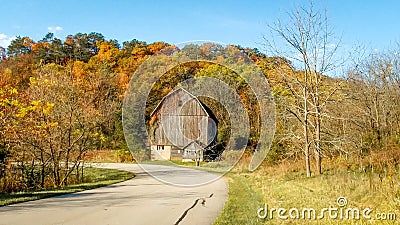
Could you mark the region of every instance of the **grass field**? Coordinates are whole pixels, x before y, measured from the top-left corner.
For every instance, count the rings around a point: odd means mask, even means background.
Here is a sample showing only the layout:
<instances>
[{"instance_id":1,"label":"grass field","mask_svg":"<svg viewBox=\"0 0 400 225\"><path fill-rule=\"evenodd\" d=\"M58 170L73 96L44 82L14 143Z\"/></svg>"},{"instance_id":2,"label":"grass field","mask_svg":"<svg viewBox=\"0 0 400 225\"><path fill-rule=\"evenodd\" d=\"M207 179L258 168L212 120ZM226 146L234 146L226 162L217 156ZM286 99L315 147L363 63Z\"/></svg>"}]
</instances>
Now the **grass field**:
<instances>
[{"instance_id":1,"label":"grass field","mask_svg":"<svg viewBox=\"0 0 400 225\"><path fill-rule=\"evenodd\" d=\"M218 225L225 224L400 224L400 176L397 170L389 175L381 175L374 173L367 173L356 170L344 169L328 161L323 175L306 178L300 162L288 162L273 166L262 165L256 172L246 172L245 167L234 170L226 175L229 182L229 198L221 213L214 224ZM281 208L287 211L281 215L287 219L278 218L277 210L272 211L272 220L270 212L264 220L257 217L257 209L264 207L268 205L268 212L273 208ZM311 215L311 219L308 219L308 210L304 214L304 219L301 211L305 209L315 208L317 220ZM338 197L344 197L347 201L347 205L340 207L337 202ZM324 218L318 219L323 208L332 208L332 219L329 215L329 211L323 212ZM354 212L347 209L358 209L360 213L360 219L352 219ZM372 219L363 219L362 211L367 208L371 209L371 213L365 213ZM335 212L333 208L337 208L337 218L333 219ZM289 213L290 209L293 217L298 217L298 219L290 218ZM260 214L265 213L264 209ZM381 219L386 216L386 220ZM342 217L339 216L342 211Z\"/></svg>"},{"instance_id":2,"label":"grass field","mask_svg":"<svg viewBox=\"0 0 400 225\"><path fill-rule=\"evenodd\" d=\"M230 173L225 176L229 182L229 198L227 202L226 202L222 211L214 223L216 225L244 224L259 224L262 222L256 215L257 210L263 203L263 198L261 190L258 188L254 182L249 182L249 177L243 174L235 173Z\"/></svg>"},{"instance_id":3,"label":"grass field","mask_svg":"<svg viewBox=\"0 0 400 225\"><path fill-rule=\"evenodd\" d=\"M134 174L130 172L111 169L97 168L85 168L85 179L87 182L81 184L73 185L68 186L59 188L52 188L40 190L26 192L4 193L0 193L0 206L2 206L22 202L40 199L55 196L77 192L96 188L120 182L133 178Z\"/></svg>"}]
</instances>

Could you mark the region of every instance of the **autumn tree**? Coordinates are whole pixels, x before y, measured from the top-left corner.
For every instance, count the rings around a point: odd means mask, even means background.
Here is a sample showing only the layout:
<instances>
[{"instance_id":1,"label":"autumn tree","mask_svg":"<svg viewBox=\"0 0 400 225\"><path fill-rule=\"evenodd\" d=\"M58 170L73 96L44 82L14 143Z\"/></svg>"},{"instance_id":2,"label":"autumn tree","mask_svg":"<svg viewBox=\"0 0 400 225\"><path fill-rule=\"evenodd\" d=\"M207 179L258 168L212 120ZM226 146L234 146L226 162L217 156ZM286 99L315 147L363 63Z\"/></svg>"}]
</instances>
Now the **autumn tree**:
<instances>
[{"instance_id":1,"label":"autumn tree","mask_svg":"<svg viewBox=\"0 0 400 225\"><path fill-rule=\"evenodd\" d=\"M6 166L9 158L12 154L11 144L12 144L15 138L14 124L20 103L18 100L18 89L8 86L0 88L0 179L5 178ZM3 182L2 186L5 186L5 182Z\"/></svg>"},{"instance_id":2,"label":"autumn tree","mask_svg":"<svg viewBox=\"0 0 400 225\"><path fill-rule=\"evenodd\" d=\"M20 88L25 89L29 83L29 77L31 77L35 66L35 57L31 54L22 54L15 57L8 58L7 60L1 61L0 66L0 86L10 85L16 88Z\"/></svg>"},{"instance_id":3,"label":"autumn tree","mask_svg":"<svg viewBox=\"0 0 400 225\"><path fill-rule=\"evenodd\" d=\"M89 150L100 148L103 141L105 141L104 130L111 126L117 104L114 98L116 94L113 87L113 76L109 74L105 74L100 71L88 74L84 77L78 77L71 73L72 69L62 67L54 64L48 64L35 72L35 77L31 77L31 85L28 90L29 97L37 100L32 102L32 107L39 109L34 111L29 114L30 119L25 122L25 128L21 134L21 139L26 147L31 149L32 158L36 159L44 167L51 167L51 172L52 182L54 186L66 185L70 176L75 170L81 166L85 155Z\"/></svg>"}]
</instances>

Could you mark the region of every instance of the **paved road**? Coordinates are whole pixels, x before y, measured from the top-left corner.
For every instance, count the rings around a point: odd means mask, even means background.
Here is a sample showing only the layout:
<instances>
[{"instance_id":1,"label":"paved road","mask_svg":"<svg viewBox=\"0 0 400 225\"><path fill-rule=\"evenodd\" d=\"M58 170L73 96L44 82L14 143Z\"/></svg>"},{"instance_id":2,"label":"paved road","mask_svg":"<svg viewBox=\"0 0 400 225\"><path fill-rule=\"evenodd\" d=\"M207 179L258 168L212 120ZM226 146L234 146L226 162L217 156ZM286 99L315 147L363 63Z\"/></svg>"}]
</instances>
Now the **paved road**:
<instances>
[{"instance_id":1,"label":"paved road","mask_svg":"<svg viewBox=\"0 0 400 225\"><path fill-rule=\"evenodd\" d=\"M176 186L163 183L144 172L137 164L101 164L100 167L120 169L135 172L136 178L113 185L96 189L51 198L0 207L0 225L27 225L40 224L59 225L57 224L70 225L108 224L113 225L124 224L135 224L139 225L152 224L212 224L227 198L227 184L222 178L208 184L188 187ZM160 179L175 177L178 182L185 180L194 183L201 179L208 180L216 175L196 170L156 165L142 165L149 171L157 175Z\"/></svg>"}]
</instances>

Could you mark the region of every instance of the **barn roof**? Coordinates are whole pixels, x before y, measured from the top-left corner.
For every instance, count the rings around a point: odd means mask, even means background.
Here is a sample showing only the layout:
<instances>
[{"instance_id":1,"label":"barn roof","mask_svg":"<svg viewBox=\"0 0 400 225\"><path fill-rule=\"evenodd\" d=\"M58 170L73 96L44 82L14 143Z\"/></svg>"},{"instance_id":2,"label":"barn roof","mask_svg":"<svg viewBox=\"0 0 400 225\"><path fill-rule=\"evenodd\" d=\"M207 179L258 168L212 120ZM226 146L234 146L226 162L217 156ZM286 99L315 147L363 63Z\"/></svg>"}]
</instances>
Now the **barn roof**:
<instances>
[{"instance_id":1,"label":"barn roof","mask_svg":"<svg viewBox=\"0 0 400 225\"><path fill-rule=\"evenodd\" d=\"M162 99L151 113L150 116L153 116L156 111L160 108L165 100L166 99L173 94L179 91L183 91L184 92L194 99L200 105L202 109L206 114L209 118L210 116L210 115L208 111L204 106L202 102L195 96L189 92L185 89L181 87L180 87L169 93Z\"/></svg>"},{"instance_id":2,"label":"barn roof","mask_svg":"<svg viewBox=\"0 0 400 225\"><path fill-rule=\"evenodd\" d=\"M205 149L207 146L202 143L201 142L197 140L194 140L188 144L184 147L182 148L185 149L187 148L191 145L196 145L203 149Z\"/></svg>"}]
</instances>

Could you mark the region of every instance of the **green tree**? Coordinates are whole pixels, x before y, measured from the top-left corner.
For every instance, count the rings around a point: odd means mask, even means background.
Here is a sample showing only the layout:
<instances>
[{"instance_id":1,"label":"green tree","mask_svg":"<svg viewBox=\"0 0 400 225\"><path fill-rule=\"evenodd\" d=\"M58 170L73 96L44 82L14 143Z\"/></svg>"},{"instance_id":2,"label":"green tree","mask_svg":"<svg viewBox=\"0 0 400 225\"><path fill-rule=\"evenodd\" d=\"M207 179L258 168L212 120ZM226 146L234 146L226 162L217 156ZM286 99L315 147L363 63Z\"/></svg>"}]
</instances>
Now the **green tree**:
<instances>
[{"instance_id":1,"label":"green tree","mask_svg":"<svg viewBox=\"0 0 400 225\"><path fill-rule=\"evenodd\" d=\"M32 51L30 43L32 41L27 37L25 37L17 36L14 40L13 39L8 47L7 54L9 57L13 57L18 55L28 53Z\"/></svg>"}]
</instances>

